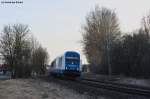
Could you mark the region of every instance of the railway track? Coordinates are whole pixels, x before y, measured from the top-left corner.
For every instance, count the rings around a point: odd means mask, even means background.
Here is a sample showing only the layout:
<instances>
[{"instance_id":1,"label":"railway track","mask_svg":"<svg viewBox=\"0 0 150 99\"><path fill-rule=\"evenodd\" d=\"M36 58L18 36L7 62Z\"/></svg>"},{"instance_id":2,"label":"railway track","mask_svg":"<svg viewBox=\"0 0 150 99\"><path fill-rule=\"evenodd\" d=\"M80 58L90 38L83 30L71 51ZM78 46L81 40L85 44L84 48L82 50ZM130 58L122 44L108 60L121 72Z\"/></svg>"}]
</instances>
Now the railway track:
<instances>
[{"instance_id":1,"label":"railway track","mask_svg":"<svg viewBox=\"0 0 150 99\"><path fill-rule=\"evenodd\" d=\"M99 81L95 80L87 79L82 78L81 80L77 80L78 83L86 84L86 85L98 88L101 88L114 91L125 93L129 94L140 95L150 97L150 89L149 88L145 88L131 85L117 83L111 82Z\"/></svg>"},{"instance_id":2,"label":"railway track","mask_svg":"<svg viewBox=\"0 0 150 99\"><path fill-rule=\"evenodd\" d=\"M130 85L117 83L116 83L109 81L100 81L91 79L83 78L75 80L71 79L61 78L62 79L58 78L54 78L54 79L52 78L51 80L46 77L45 80L50 81L56 82L55 81L63 85L68 86L68 85L76 87L73 85L76 84L80 84L79 89L83 89L82 88L83 85L85 89L86 87L84 86L87 86L87 88L90 92L90 88L88 88L88 86L93 88L92 90L96 88L96 90L99 89L101 89L99 90L105 89L105 93L106 91L106 90L118 93L118 92L120 93L127 94L131 96L131 95L136 96L141 96L148 97L149 99L150 95L150 88L147 88ZM77 89L79 88L74 88ZM43 80L43 77L42 78Z\"/></svg>"}]
</instances>

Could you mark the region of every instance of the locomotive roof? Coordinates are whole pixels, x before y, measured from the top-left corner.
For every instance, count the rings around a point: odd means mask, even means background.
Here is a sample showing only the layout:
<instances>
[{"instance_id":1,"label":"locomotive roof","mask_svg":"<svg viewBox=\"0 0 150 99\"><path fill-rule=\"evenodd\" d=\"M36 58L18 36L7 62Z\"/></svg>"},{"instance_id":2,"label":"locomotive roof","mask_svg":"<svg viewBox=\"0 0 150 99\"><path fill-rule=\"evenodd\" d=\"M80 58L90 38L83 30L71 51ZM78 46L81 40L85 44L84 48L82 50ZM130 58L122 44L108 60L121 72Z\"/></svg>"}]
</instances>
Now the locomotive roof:
<instances>
[{"instance_id":1,"label":"locomotive roof","mask_svg":"<svg viewBox=\"0 0 150 99\"><path fill-rule=\"evenodd\" d=\"M79 55L81 55L76 51L66 51L61 55L56 57L52 62L61 57L66 55L66 53L71 53L69 52L74 53L75 53Z\"/></svg>"}]
</instances>

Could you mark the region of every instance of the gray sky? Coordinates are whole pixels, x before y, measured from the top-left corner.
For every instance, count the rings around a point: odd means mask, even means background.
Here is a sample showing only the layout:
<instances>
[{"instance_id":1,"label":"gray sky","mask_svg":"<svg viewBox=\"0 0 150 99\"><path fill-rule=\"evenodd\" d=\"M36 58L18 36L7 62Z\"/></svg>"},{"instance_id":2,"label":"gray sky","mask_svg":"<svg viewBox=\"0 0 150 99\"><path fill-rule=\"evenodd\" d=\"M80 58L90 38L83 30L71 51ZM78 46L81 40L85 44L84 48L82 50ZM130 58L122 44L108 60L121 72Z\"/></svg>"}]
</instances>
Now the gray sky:
<instances>
[{"instance_id":1,"label":"gray sky","mask_svg":"<svg viewBox=\"0 0 150 99\"><path fill-rule=\"evenodd\" d=\"M82 47L80 41L82 38L81 31L81 27L85 22L85 17L90 10L94 9L95 5L99 5L101 7L107 7L113 9L114 9L118 16L121 30L125 32L129 32L136 29L140 27L142 17L147 14L150 10L150 0L22 0L24 4L0 4L0 30L1 32L4 25L5 25L17 23L21 23L26 24L30 26L32 32L39 42L45 47L46 47L50 55L50 60L54 60L53 59L67 50L75 50L81 53L83 62L83 63L87 62L82 52ZM5 0L0 0L0 1L4 1ZM16 0L12 0L10 1L14 1Z\"/></svg>"}]
</instances>

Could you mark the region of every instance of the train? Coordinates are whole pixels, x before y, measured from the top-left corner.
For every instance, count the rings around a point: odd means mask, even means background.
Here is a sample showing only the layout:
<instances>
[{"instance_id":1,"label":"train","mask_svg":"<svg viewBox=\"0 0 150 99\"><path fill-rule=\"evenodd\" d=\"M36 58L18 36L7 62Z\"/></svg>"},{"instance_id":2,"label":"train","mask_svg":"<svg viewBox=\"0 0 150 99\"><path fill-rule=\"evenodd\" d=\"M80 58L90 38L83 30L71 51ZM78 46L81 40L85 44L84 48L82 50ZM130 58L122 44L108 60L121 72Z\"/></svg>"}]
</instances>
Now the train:
<instances>
[{"instance_id":1,"label":"train","mask_svg":"<svg viewBox=\"0 0 150 99\"><path fill-rule=\"evenodd\" d=\"M81 74L81 61L80 54L78 52L74 51L67 51L65 52L61 55L56 58L51 62L50 73L51 74L57 76L64 76L79 77Z\"/></svg>"}]
</instances>

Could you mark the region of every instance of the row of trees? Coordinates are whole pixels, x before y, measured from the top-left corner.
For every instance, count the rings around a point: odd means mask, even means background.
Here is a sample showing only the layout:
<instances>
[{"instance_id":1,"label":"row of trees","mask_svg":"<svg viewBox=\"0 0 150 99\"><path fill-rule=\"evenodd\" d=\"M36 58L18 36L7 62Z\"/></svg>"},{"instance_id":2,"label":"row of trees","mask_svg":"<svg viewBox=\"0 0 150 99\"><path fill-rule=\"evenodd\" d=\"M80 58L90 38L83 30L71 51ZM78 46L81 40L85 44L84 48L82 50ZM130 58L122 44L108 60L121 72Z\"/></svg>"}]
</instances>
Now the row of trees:
<instances>
[{"instance_id":1,"label":"row of trees","mask_svg":"<svg viewBox=\"0 0 150 99\"><path fill-rule=\"evenodd\" d=\"M39 44L38 43L33 37L28 26L23 24L13 24L15 25L10 25L4 26L3 30L0 37L0 46L1 50L0 52L4 57L6 64L8 64L9 68L10 72L11 70L12 76L13 78L20 77L30 77L33 72L37 74L41 74L45 72L46 65L48 61L48 54L45 48L44 48Z\"/></svg>"},{"instance_id":2,"label":"row of trees","mask_svg":"<svg viewBox=\"0 0 150 99\"><path fill-rule=\"evenodd\" d=\"M115 74L123 74L127 76L142 77L149 77L150 73L150 45L149 38L145 31L141 29L142 30L139 30L132 35L124 35L121 39L123 40L121 41L115 45L113 49L112 48L112 53L111 60L113 72Z\"/></svg>"},{"instance_id":3,"label":"row of trees","mask_svg":"<svg viewBox=\"0 0 150 99\"><path fill-rule=\"evenodd\" d=\"M141 28L129 34L124 34L120 31L118 19L115 12L111 9L95 7L95 10L90 12L87 16L86 19L86 25L85 23L82 29L84 31L82 32L83 36L83 40L82 40L84 52L90 65L90 68L92 72L106 74L113 75L111 74L122 75L140 77L148 77L150 74L150 39L149 35L150 29L150 17L148 16L143 18Z\"/></svg>"}]
</instances>

